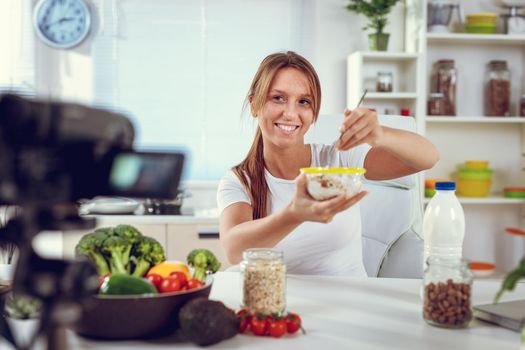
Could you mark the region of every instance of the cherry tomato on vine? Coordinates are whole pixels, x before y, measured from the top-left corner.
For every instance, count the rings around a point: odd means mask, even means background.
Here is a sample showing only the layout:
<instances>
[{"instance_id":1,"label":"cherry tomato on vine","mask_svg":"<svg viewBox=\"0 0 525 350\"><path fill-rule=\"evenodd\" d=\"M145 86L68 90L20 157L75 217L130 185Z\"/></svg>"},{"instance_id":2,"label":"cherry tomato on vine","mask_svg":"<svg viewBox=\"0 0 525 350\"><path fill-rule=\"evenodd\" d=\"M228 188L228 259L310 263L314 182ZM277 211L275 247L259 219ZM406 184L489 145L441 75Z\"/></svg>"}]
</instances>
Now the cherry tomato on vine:
<instances>
[{"instance_id":1,"label":"cherry tomato on vine","mask_svg":"<svg viewBox=\"0 0 525 350\"><path fill-rule=\"evenodd\" d=\"M287 324L285 319L283 318L279 318L281 319L274 319L269 322L269 335L276 338L283 336L287 331Z\"/></svg>"},{"instance_id":2,"label":"cherry tomato on vine","mask_svg":"<svg viewBox=\"0 0 525 350\"><path fill-rule=\"evenodd\" d=\"M266 335L268 327L268 323L266 317L261 318L253 316L250 322L250 328L253 334L258 336L262 336Z\"/></svg>"},{"instance_id":3,"label":"cherry tomato on vine","mask_svg":"<svg viewBox=\"0 0 525 350\"><path fill-rule=\"evenodd\" d=\"M236 314L240 322L239 327L239 332L242 333L246 330L251 321L252 316L250 312L249 311L245 309L240 309Z\"/></svg>"},{"instance_id":4,"label":"cherry tomato on vine","mask_svg":"<svg viewBox=\"0 0 525 350\"><path fill-rule=\"evenodd\" d=\"M301 319L298 314L293 313L289 313L286 317L286 322L287 332L291 334L296 333L301 327Z\"/></svg>"}]
</instances>

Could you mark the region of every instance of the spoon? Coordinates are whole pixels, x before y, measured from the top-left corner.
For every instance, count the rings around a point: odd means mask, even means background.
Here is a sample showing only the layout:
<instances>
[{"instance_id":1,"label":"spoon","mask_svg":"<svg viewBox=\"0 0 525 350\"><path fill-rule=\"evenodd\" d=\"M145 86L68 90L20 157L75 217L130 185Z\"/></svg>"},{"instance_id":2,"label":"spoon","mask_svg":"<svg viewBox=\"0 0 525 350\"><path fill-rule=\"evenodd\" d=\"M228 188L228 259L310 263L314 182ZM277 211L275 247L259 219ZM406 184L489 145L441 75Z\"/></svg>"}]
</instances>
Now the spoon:
<instances>
[{"instance_id":1,"label":"spoon","mask_svg":"<svg viewBox=\"0 0 525 350\"><path fill-rule=\"evenodd\" d=\"M366 89L365 89L362 96L361 97L355 109L359 108L364 99L366 95L368 90ZM343 135L345 131L340 131L340 133L339 137L335 142L334 140L333 146L334 146L339 142L341 141L342 135Z\"/></svg>"}]
</instances>

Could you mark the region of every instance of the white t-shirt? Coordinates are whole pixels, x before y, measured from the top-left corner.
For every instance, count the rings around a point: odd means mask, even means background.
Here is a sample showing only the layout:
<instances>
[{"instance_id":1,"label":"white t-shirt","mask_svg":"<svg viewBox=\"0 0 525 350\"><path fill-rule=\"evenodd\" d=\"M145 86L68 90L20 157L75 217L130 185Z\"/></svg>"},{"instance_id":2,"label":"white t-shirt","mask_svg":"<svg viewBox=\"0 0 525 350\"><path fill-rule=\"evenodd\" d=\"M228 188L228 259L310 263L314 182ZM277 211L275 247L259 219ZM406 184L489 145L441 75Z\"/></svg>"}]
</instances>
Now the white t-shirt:
<instances>
[{"instance_id":1,"label":"white t-shirt","mask_svg":"<svg viewBox=\"0 0 525 350\"><path fill-rule=\"evenodd\" d=\"M272 249L283 251L288 273L295 274L326 275L335 275L367 277L362 260L361 221L359 203L344 211L337 214L330 223L305 222L292 231ZM363 167L364 159L371 146L361 145L348 151L340 152L330 145L311 144L311 167L329 166L334 167ZM238 202L244 202L251 204L249 195L236 175L231 169L222 178L219 184L217 196L218 208L221 213L227 207ZM294 180L279 179L273 176L265 169L265 175L269 190L269 215L278 211L290 203L295 192L296 186Z\"/></svg>"}]
</instances>

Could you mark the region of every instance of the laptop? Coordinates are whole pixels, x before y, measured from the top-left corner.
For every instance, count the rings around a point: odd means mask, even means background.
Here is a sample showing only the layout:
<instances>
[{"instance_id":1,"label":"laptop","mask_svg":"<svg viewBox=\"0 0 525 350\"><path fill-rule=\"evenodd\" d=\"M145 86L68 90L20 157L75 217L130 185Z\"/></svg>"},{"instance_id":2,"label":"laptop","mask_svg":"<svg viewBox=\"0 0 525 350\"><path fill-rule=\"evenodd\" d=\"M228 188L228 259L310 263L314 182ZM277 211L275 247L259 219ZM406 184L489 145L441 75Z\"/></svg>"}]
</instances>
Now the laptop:
<instances>
[{"instance_id":1,"label":"laptop","mask_svg":"<svg viewBox=\"0 0 525 350\"><path fill-rule=\"evenodd\" d=\"M525 323L525 300L515 300L517 301L501 302L494 304L479 305L473 307L473 315L477 318L512 330L520 332Z\"/></svg>"}]
</instances>

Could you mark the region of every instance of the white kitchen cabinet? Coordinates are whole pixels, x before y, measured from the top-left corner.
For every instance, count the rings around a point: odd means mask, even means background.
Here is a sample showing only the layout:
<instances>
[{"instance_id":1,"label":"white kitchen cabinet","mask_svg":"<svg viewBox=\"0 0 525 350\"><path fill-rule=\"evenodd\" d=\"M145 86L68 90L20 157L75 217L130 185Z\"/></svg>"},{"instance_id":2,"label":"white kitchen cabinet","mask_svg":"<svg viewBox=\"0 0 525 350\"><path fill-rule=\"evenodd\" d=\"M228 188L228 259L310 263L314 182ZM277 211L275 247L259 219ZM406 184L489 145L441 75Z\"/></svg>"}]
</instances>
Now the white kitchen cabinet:
<instances>
[{"instance_id":1,"label":"white kitchen cabinet","mask_svg":"<svg viewBox=\"0 0 525 350\"><path fill-rule=\"evenodd\" d=\"M502 194L504 187L524 186L525 118L518 116L519 97L525 93L525 36L498 34L490 35L458 33L427 33L427 1L406 0L405 52L392 52L376 53L358 52L348 56L347 87L347 107L353 108L364 88L370 87L370 77L380 69L389 68L399 74L396 80L405 82L406 86L415 87L415 97L396 94L413 93L409 89L401 87L391 95L373 95L365 100L365 105L375 107L382 115L386 106L395 107L411 104L418 131L432 141L440 151L441 159L435 167L425 173L425 178L444 178L453 179L458 167L466 160L488 160L490 168L494 170L491 195L487 198L460 198L466 217L466 233L464 245L464 256L471 260L495 262L500 273L510 271L525 254L525 239L505 234L505 227L524 227L525 200L504 198ZM430 90L431 65L439 59L453 59L458 72L457 103L456 116L426 116L427 97ZM484 115L484 91L486 66L489 60L507 60L511 74L511 117L488 117ZM503 13L497 2L489 3L483 0L461 0L465 14L485 12ZM450 29L457 27L451 24Z\"/></svg>"},{"instance_id":2,"label":"white kitchen cabinet","mask_svg":"<svg viewBox=\"0 0 525 350\"><path fill-rule=\"evenodd\" d=\"M221 246L218 235L219 230L217 225L175 224L167 224L167 253L170 259L185 261L187 256L190 251L196 248L202 248L210 250L218 258L221 263L221 270L223 270L230 266L227 259L224 251Z\"/></svg>"}]
</instances>

